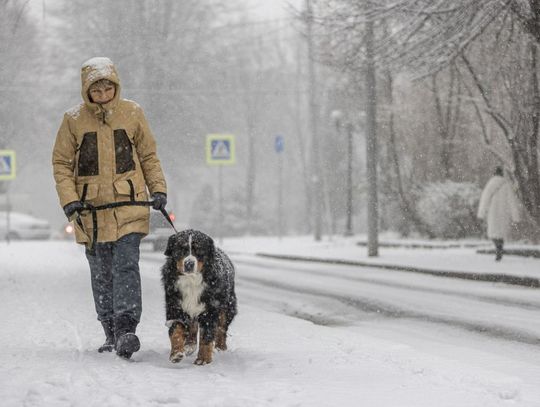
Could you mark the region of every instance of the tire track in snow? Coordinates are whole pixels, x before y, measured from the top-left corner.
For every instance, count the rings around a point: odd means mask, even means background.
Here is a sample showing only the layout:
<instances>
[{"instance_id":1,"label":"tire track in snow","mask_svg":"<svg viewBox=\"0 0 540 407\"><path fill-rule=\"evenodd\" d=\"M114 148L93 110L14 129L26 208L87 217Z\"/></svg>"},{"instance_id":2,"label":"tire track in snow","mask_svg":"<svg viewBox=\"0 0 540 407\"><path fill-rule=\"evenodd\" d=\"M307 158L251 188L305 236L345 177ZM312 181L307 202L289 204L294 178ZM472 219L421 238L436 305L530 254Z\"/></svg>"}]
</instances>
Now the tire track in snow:
<instances>
[{"instance_id":1,"label":"tire track in snow","mask_svg":"<svg viewBox=\"0 0 540 407\"><path fill-rule=\"evenodd\" d=\"M295 287L290 282L282 283L263 278L251 277L241 275L238 282L245 282L271 289L313 297L314 302L319 298L333 299L343 304L356 309L364 313L395 319L407 319L444 325L453 327L499 339L531 345L540 346L540 339L536 335L529 332L494 324L488 324L462 319L440 316L427 313L402 309L391 304L377 300L362 298L354 298L350 296L334 294L326 291L303 287ZM317 319L313 320L307 317L305 317L313 322L317 324Z\"/></svg>"},{"instance_id":2,"label":"tire track in snow","mask_svg":"<svg viewBox=\"0 0 540 407\"><path fill-rule=\"evenodd\" d=\"M540 302L521 301L507 298L466 293L455 290L437 288L414 286L414 285L384 280L380 280L358 276L353 276L335 273L336 268L332 268L332 272L327 272L316 270L307 270L299 267L295 267L288 264L285 269L296 272L313 275L343 279L345 281L352 281L369 284L400 289L412 290L425 293L440 294L493 304L517 307L526 310L536 310L540 311ZM261 268L283 270L283 267L276 265L241 259L236 259L235 263ZM531 290L531 288L522 288L525 290Z\"/></svg>"}]
</instances>

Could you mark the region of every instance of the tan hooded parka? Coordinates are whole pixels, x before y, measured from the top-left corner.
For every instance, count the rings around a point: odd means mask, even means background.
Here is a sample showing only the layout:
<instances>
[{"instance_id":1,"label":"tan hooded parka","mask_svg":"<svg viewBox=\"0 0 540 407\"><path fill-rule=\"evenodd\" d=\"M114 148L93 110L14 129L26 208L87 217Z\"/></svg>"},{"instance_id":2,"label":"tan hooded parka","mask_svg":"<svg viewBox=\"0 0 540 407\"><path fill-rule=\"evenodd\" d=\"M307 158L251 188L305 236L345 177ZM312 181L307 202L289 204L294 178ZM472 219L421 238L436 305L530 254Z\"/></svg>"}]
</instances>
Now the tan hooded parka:
<instances>
[{"instance_id":1,"label":"tan hooded parka","mask_svg":"<svg viewBox=\"0 0 540 407\"><path fill-rule=\"evenodd\" d=\"M55 180L61 206L80 200L95 206L116 202L135 200L140 201L148 200L147 186L150 194L158 192L167 193L166 186L160 162L157 156L155 140L149 128L142 109L137 103L120 98L120 83L115 66L109 58L92 58L83 64L81 73L83 102L65 113L54 147L52 160ZM115 241L127 234L135 232L147 234L149 229L149 207L137 206L124 206L116 208L97 211L98 242L106 242ZM116 91L114 99L102 105L91 102L88 91L91 84L102 79L108 79L116 85ZM92 218L89 212L83 212L80 218L82 223L74 222L77 243L91 243L93 234Z\"/></svg>"}]
</instances>

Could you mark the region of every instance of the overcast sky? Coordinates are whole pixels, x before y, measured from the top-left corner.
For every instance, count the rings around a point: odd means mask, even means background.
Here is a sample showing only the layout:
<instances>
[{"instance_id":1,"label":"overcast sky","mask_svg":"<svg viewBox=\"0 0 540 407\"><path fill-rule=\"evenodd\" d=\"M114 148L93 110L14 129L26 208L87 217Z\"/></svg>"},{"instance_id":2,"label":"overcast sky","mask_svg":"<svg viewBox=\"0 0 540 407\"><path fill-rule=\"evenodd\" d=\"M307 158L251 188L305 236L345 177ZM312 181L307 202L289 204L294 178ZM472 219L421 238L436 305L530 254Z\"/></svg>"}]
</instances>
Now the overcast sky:
<instances>
[{"instance_id":1,"label":"overcast sky","mask_svg":"<svg viewBox=\"0 0 540 407\"><path fill-rule=\"evenodd\" d=\"M261 17L266 18L277 18L285 16L290 6L297 8L303 7L304 0L243 0L258 18ZM36 1L28 2L25 6L31 10L32 14L41 17L43 16L43 9L52 6L52 0L42 0L40 1Z\"/></svg>"},{"instance_id":2,"label":"overcast sky","mask_svg":"<svg viewBox=\"0 0 540 407\"><path fill-rule=\"evenodd\" d=\"M300 8L304 0L244 0L249 6L257 16L268 18L278 18L286 16L290 6L292 6L296 8Z\"/></svg>"}]
</instances>

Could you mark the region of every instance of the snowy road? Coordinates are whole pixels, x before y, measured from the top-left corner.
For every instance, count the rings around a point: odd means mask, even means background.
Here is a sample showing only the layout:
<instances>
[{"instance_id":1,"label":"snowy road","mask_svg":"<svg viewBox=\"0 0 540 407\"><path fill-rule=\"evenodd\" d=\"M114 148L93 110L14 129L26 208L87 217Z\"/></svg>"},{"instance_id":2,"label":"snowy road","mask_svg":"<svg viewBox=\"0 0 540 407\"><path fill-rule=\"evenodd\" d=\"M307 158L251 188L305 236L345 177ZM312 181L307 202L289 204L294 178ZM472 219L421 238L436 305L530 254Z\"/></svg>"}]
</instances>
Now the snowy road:
<instances>
[{"instance_id":1,"label":"snowy road","mask_svg":"<svg viewBox=\"0 0 540 407\"><path fill-rule=\"evenodd\" d=\"M409 322L428 322L481 333L487 336L540 346L540 296L538 290L501 284L484 283L428 276L420 274L345 266L332 266L264 259L236 257L236 262L240 270L240 286L252 287L245 296L265 308L280 311L307 319L322 325L344 324L354 325L371 317L383 318L388 320L403 319ZM261 286L273 294L263 302L258 295L250 296L249 292L260 292ZM302 309L307 305L317 308L316 313ZM278 299L278 306L271 307L271 298ZM291 301L291 293L297 298L303 298L301 302ZM321 304L321 300L334 302L326 306ZM428 329L438 329L432 326Z\"/></svg>"},{"instance_id":2,"label":"snowy road","mask_svg":"<svg viewBox=\"0 0 540 407\"><path fill-rule=\"evenodd\" d=\"M349 267L287 262L235 255L240 313L231 327L230 351L216 354L213 365L196 367L189 358L178 365L168 363L168 336L164 325L163 296L159 278L162 255L144 252L141 264L144 312L138 331L143 345L130 363L109 354L98 354L95 350L102 340L99 324L95 320L87 267L81 248L67 242L0 244L0 294L2 301L0 396L2 406L331 406L540 406L540 291L527 288Z\"/></svg>"}]
</instances>

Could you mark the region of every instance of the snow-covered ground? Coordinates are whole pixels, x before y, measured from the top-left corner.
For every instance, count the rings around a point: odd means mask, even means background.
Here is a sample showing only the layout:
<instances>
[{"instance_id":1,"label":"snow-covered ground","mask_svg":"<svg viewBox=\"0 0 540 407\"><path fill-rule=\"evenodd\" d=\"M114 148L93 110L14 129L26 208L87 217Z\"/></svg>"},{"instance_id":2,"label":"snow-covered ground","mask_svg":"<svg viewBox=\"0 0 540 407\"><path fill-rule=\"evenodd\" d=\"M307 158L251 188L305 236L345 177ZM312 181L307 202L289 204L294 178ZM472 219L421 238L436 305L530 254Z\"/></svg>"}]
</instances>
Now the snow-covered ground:
<instances>
[{"instance_id":1,"label":"snow-covered ground","mask_svg":"<svg viewBox=\"0 0 540 407\"><path fill-rule=\"evenodd\" d=\"M227 239L222 246L232 254L237 270L237 290L240 312L231 327L228 352L216 354L210 366L195 366L191 357L177 365L168 362L169 343L164 320L164 304L159 272L163 255L144 251L141 262L143 289L143 316L138 331L143 346L131 361L124 361L111 354L100 354L95 350L104 341L93 309L88 268L82 248L70 242L30 242L0 243L0 289L2 324L0 339L2 354L0 366L0 406L265 406L540 406L540 294L538 289L434 277L410 273L346 266L281 261L256 257L252 253L261 252L329 256L364 256L365 249L340 239L315 244L306 239ZM483 264L489 268L526 269L528 274L540 269L540 260L507 257L498 265L489 256L476 255L478 264L464 264L472 269ZM422 251L388 249L381 252L380 262L422 258ZM437 261L433 256L429 265L455 269L471 251L457 248L454 254Z\"/></svg>"}]
</instances>

